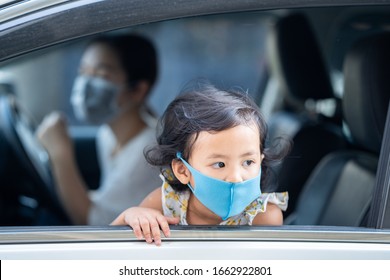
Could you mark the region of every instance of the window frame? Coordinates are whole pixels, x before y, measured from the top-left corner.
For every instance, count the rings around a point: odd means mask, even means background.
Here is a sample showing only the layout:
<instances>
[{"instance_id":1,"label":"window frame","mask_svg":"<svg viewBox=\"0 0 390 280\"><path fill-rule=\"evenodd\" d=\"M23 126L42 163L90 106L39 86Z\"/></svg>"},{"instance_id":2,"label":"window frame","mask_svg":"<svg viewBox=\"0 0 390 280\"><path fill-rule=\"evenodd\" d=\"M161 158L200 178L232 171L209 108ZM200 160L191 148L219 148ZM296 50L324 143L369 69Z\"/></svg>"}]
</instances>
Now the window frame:
<instances>
[{"instance_id":1,"label":"window frame","mask_svg":"<svg viewBox=\"0 0 390 280\"><path fill-rule=\"evenodd\" d=\"M251 0L243 2L232 0L216 0L211 4L206 0L199 0L177 1L173 8L170 0L157 1L131 0L112 0L102 1L92 0L90 1L54 1L49 5L44 5L44 1L25 1L0 9L0 17L1 21L0 28L0 62L5 62L11 58L16 57L28 52L66 41L98 33L132 26L185 17L248 11L257 11L269 9L317 7L363 4L377 5L390 3L381 1L303 1L283 0L276 3L272 0L265 0L260 2L256 0ZM390 179L390 134L389 121L387 121L381 152L376 183L375 202L378 198L384 198L379 205L374 205L369 226L378 229L390 226L390 205L389 201ZM85 19L84 14L91 14Z\"/></svg>"}]
</instances>

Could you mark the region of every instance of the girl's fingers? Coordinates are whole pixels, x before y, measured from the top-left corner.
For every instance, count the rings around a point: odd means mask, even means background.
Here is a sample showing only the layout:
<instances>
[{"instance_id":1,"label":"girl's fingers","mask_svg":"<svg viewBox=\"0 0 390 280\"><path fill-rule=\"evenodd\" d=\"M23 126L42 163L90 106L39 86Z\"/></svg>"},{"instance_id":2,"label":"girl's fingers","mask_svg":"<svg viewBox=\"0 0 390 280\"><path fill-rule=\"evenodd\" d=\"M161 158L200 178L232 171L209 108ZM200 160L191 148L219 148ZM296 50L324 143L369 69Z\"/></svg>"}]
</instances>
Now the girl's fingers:
<instances>
[{"instance_id":1,"label":"girl's fingers","mask_svg":"<svg viewBox=\"0 0 390 280\"><path fill-rule=\"evenodd\" d=\"M160 228L166 238L170 236L169 224L175 224L179 223L179 218L166 217L164 216L156 210L143 208L129 208L112 222L112 225L116 225L127 224L132 227L135 236L139 239L144 238L147 243L152 243L153 239L156 245L161 245L161 235Z\"/></svg>"},{"instance_id":2,"label":"girl's fingers","mask_svg":"<svg viewBox=\"0 0 390 280\"><path fill-rule=\"evenodd\" d=\"M140 227L138 221L136 224L135 222L132 226L130 223L130 225L132 228L134 233L137 238L137 239L141 240L143 237L142 231Z\"/></svg>"},{"instance_id":3,"label":"girl's fingers","mask_svg":"<svg viewBox=\"0 0 390 280\"><path fill-rule=\"evenodd\" d=\"M139 220L140 225L143 233L143 235L147 243L152 243L153 240L152 239L150 228L150 224L148 219L144 217L140 217Z\"/></svg>"},{"instance_id":4,"label":"girl's fingers","mask_svg":"<svg viewBox=\"0 0 390 280\"><path fill-rule=\"evenodd\" d=\"M164 216L159 216L158 215L157 220L163 233L165 237L169 237L170 236L170 232L169 225L167 220L168 218Z\"/></svg>"},{"instance_id":5,"label":"girl's fingers","mask_svg":"<svg viewBox=\"0 0 390 280\"><path fill-rule=\"evenodd\" d=\"M126 225L127 224L132 228L133 232L137 238L138 239L142 239L143 236L142 231L140 227L140 224L138 219L133 217L129 220L128 220L125 215L124 220ZM114 220L113 224L115 222Z\"/></svg>"},{"instance_id":6,"label":"girl's fingers","mask_svg":"<svg viewBox=\"0 0 390 280\"><path fill-rule=\"evenodd\" d=\"M161 240L160 227L158 222L157 221L158 217L157 217L153 219L150 224L151 225L151 229L153 238L156 245L161 245Z\"/></svg>"}]
</instances>

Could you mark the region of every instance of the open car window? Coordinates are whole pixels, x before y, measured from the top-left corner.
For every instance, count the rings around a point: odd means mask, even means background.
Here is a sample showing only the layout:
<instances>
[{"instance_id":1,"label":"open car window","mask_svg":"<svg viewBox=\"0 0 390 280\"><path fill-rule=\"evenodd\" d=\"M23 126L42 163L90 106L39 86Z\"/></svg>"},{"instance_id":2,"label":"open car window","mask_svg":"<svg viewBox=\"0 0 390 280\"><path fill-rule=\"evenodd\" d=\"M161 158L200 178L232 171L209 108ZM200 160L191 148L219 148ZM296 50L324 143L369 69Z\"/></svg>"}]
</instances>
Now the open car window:
<instances>
[{"instance_id":1,"label":"open car window","mask_svg":"<svg viewBox=\"0 0 390 280\"><path fill-rule=\"evenodd\" d=\"M207 79L220 86L231 87L240 85L252 95L260 100L262 94L258 92L267 74L265 46L269 25L274 22L276 16L271 13L266 13L240 14L189 18L132 27L105 33L112 36L124 34L139 34L151 40L157 49L159 69L158 79L148 103L157 114L161 115L171 100L188 84L193 80L202 78ZM70 102L70 96L74 80L79 71L79 63L83 52L88 42L101 34L93 36L89 36L24 55L6 63L2 68L3 83L9 82L22 105L24 104L36 122L40 121L46 114L53 110L63 110L70 118L70 123L76 125L89 125L77 121L74 117ZM52 77L45 83L36 83L44 77ZM31 100L44 100L47 104ZM34 71L38 66L42 71Z\"/></svg>"},{"instance_id":2,"label":"open car window","mask_svg":"<svg viewBox=\"0 0 390 280\"><path fill-rule=\"evenodd\" d=\"M90 190L98 190L103 178L96 153L96 134L99 128L78 121L75 117L70 101L73 84L79 70L79 61L87 43L105 30L107 34L140 34L151 40L157 49L159 69L158 79L148 100L149 106L157 116L161 115L171 100L193 80L206 79L221 87L240 87L254 98L269 123L269 141L285 136L294 142L293 149L285 161L274 167L275 179L274 190L289 192L290 200L289 208L284 214L285 226L274 230L281 231L298 226L335 226L337 230L346 227L357 230L375 227L388 228L387 194L389 186L386 147L382 141L387 127L386 118L388 97L386 81L366 80L358 64L372 62L359 60L367 48L361 42L374 36L388 36L390 7L384 6L371 7L335 7L290 9L274 9L190 17L157 21L153 19L147 24L124 23L85 32L86 26L80 27L80 34L40 43L34 41L30 47L15 46L14 54L10 46L3 55L0 67L1 112L0 157L0 226L73 226L62 209L51 173L50 160L44 149L35 139L35 130L44 117L53 110L61 110L67 118L81 174ZM375 96L371 110L381 112L379 123L360 125L373 116L358 111L368 105L371 96ZM386 71L384 64L388 58L374 57L380 71ZM374 82L379 85L377 89L366 89L367 83ZM6 30L0 29L0 35L9 40ZM355 92L363 92L361 96L355 97ZM18 37L21 44L27 39ZM378 130L370 130L378 124ZM377 218L382 220L378 227Z\"/></svg>"},{"instance_id":3,"label":"open car window","mask_svg":"<svg viewBox=\"0 0 390 280\"><path fill-rule=\"evenodd\" d=\"M161 116L167 106L179 92L195 81L207 80L221 87L240 87L259 102L268 79L268 71L266 52L266 39L269 27L277 19L273 13L237 14L189 18L131 27L106 33L111 36L126 34L139 34L149 39L156 47L158 59L158 74L157 81L150 94L147 102L149 107L156 116ZM38 161L45 160L45 166L50 168L50 160L34 134L36 129L46 115L53 111L60 111L65 115L75 145L81 171L90 190L99 188L101 175L96 153L95 140L98 129L96 125L77 120L71 104L71 94L74 82L80 70L79 64L84 50L90 41L101 34L58 44L6 61L1 71L3 79L4 94L15 100L27 127L22 125L21 145L28 145L30 150L41 151L30 155ZM34 181L30 181L29 167L15 155L11 152L10 157L15 157L17 162L9 168L23 170L23 177L9 176L11 181L16 180L19 190L12 194L9 186L4 187L5 197L9 195L9 206L14 208L15 217L4 217L3 225L37 225L41 223L51 225L51 221L36 217L41 210L41 199L33 194L35 186ZM50 177L40 166L39 176ZM21 186L25 180L30 187ZM58 224L68 224L60 219Z\"/></svg>"}]
</instances>

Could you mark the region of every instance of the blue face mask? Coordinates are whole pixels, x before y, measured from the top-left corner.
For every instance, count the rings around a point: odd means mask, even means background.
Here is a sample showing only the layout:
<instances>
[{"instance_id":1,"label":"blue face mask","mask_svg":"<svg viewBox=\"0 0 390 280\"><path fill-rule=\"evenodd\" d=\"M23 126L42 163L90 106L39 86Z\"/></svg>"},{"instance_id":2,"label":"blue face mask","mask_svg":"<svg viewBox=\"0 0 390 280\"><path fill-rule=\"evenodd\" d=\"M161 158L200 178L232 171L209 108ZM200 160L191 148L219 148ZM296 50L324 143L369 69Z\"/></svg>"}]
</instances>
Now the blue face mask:
<instances>
[{"instance_id":1,"label":"blue face mask","mask_svg":"<svg viewBox=\"0 0 390 280\"><path fill-rule=\"evenodd\" d=\"M188 185L193 193L202 204L210 210L225 220L230 217L241 213L247 206L261 195L260 185L261 173L261 169L258 176L252 179L236 183L228 182L210 177L203 174L196 170L181 157L181 153L177 152L177 158L181 160L191 172L195 182L195 189L189 183Z\"/></svg>"}]
</instances>

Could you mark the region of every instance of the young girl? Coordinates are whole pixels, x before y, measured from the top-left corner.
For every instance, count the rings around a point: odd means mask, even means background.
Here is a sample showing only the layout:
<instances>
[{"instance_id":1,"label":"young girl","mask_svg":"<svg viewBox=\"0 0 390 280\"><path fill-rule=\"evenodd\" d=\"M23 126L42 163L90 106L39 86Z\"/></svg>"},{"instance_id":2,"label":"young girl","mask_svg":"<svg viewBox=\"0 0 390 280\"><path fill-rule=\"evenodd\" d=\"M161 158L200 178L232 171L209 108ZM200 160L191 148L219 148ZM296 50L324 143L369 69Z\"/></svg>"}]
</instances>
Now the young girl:
<instances>
[{"instance_id":1,"label":"young girl","mask_svg":"<svg viewBox=\"0 0 390 280\"><path fill-rule=\"evenodd\" d=\"M149 163L161 168L163 183L161 187L149 194L139 206L127 209L113 221L112 225L130 225L138 239L145 238L149 244L154 240L156 245L161 244L160 228L166 237L170 235L169 224L196 225L280 225L284 222L281 211L287 209L288 193L267 193L267 180L270 164L274 161L282 158L288 150L288 145L279 149L279 154L275 155L266 146L267 126L256 105L246 93L220 90L209 84L202 89L190 91L178 96L168 107L161 119L162 130L157 140L157 145L146 152L146 158Z\"/></svg>"}]
</instances>

